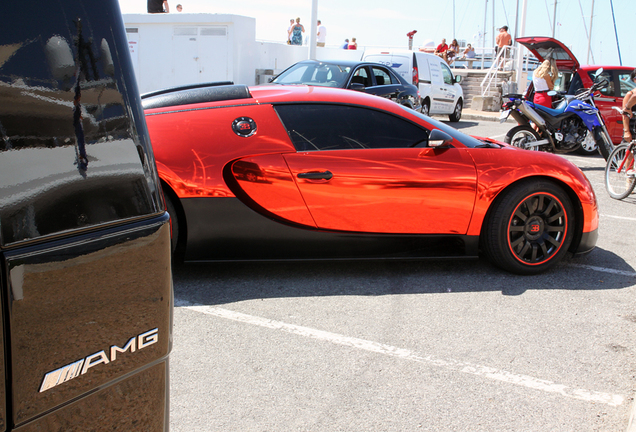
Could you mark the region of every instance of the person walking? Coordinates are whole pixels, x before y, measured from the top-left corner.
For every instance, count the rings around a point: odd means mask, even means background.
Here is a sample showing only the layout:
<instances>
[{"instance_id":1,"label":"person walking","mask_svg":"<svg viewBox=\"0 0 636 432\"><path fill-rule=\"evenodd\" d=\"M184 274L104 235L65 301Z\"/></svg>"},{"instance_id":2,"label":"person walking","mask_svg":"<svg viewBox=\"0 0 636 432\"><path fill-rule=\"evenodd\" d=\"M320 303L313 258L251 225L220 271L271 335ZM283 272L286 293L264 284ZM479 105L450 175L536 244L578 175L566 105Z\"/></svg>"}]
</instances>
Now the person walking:
<instances>
[{"instance_id":1,"label":"person walking","mask_svg":"<svg viewBox=\"0 0 636 432\"><path fill-rule=\"evenodd\" d=\"M321 20L318 20L317 23L318 27L317 38L317 46L320 47L324 47L326 42L326 28L323 24L322 26Z\"/></svg>"},{"instance_id":2,"label":"person walking","mask_svg":"<svg viewBox=\"0 0 636 432\"><path fill-rule=\"evenodd\" d=\"M291 26L290 37L290 45L302 45L303 41L303 35L301 34L305 32L304 26L300 23L300 19L301 18L297 17L293 26Z\"/></svg>"}]
</instances>

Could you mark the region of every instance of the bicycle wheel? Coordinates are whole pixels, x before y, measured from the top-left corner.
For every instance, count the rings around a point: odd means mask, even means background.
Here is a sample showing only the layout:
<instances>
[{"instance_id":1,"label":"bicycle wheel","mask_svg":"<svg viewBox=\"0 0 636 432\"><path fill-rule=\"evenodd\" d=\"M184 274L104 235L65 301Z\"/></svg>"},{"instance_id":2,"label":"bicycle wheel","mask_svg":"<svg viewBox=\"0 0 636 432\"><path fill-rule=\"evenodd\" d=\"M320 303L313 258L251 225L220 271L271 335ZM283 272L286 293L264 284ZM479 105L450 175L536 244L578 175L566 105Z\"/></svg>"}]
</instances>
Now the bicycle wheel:
<instances>
[{"instance_id":1,"label":"bicycle wheel","mask_svg":"<svg viewBox=\"0 0 636 432\"><path fill-rule=\"evenodd\" d=\"M609 156L605 170L605 186L611 198L619 200L628 196L633 190L636 184L636 178L632 177L629 177L625 174L628 168L624 162L626 156L629 148L628 144L623 144L616 147Z\"/></svg>"}]
</instances>

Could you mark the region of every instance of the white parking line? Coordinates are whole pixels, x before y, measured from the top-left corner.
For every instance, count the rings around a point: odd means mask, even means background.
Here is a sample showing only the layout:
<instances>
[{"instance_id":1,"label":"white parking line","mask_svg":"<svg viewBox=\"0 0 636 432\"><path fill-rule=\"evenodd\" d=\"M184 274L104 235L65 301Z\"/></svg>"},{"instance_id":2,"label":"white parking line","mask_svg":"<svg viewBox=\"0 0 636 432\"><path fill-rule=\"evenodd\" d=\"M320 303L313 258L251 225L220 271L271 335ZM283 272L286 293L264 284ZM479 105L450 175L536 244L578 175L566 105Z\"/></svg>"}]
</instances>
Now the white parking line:
<instances>
[{"instance_id":1,"label":"white parking line","mask_svg":"<svg viewBox=\"0 0 636 432\"><path fill-rule=\"evenodd\" d=\"M632 221L636 221L636 218L632 217L628 217L618 216L603 214L599 214L599 216L604 217L612 218L616 219Z\"/></svg>"},{"instance_id":2,"label":"white parking line","mask_svg":"<svg viewBox=\"0 0 636 432\"><path fill-rule=\"evenodd\" d=\"M621 405L624 400L623 396L582 389L575 389L553 382L490 367L449 359L437 358L431 355L420 355L410 350L379 343L296 325L249 315L211 306L199 305L180 300L175 300L175 306L214 316L239 322L282 331L301 336L403 359L423 363L453 371L474 375L551 393L559 394L566 397L596 403L601 403L613 406Z\"/></svg>"},{"instance_id":3,"label":"white parking line","mask_svg":"<svg viewBox=\"0 0 636 432\"><path fill-rule=\"evenodd\" d=\"M636 272L624 271L608 268L594 266L582 264L569 263L568 266L582 268L602 272L626 276L636 277Z\"/></svg>"}]
</instances>

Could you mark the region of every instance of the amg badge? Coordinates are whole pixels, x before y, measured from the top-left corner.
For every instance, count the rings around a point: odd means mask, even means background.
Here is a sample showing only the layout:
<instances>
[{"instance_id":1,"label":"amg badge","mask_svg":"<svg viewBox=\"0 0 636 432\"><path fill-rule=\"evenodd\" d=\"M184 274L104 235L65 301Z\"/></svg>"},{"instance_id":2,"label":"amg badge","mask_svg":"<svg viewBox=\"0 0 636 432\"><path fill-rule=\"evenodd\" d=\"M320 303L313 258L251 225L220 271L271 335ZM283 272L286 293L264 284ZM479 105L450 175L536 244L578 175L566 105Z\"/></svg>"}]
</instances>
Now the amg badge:
<instances>
[{"instance_id":1,"label":"amg badge","mask_svg":"<svg viewBox=\"0 0 636 432\"><path fill-rule=\"evenodd\" d=\"M158 342L158 327L143 333L129 339L123 348L114 345L110 347L110 358L104 350L93 354L58 369L50 372L45 375L39 392L43 392L65 382L84 374L91 368L99 364L107 364L117 359L117 353L123 353L127 351L134 352L139 349L139 350Z\"/></svg>"}]
</instances>

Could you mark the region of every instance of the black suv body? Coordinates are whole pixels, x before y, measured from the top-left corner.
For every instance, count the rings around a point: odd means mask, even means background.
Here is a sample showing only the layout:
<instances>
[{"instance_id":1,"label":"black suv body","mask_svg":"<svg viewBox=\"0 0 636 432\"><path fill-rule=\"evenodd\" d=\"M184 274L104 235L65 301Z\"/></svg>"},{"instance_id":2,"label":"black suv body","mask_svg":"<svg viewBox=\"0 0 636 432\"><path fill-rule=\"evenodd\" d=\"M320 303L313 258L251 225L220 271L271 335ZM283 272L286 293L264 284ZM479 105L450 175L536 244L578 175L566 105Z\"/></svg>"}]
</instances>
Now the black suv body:
<instances>
[{"instance_id":1,"label":"black suv body","mask_svg":"<svg viewBox=\"0 0 636 432\"><path fill-rule=\"evenodd\" d=\"M1 306L0 333L0 431L165 431L168 427L168 355L171 346L172 294L170 259L170 229L128 51L123 24L117 0L66 0L59 2L3 3L0 9L4 27L0 33L0 253Z\"/></svg>"}]
</instances>

